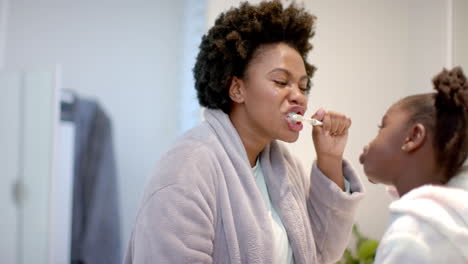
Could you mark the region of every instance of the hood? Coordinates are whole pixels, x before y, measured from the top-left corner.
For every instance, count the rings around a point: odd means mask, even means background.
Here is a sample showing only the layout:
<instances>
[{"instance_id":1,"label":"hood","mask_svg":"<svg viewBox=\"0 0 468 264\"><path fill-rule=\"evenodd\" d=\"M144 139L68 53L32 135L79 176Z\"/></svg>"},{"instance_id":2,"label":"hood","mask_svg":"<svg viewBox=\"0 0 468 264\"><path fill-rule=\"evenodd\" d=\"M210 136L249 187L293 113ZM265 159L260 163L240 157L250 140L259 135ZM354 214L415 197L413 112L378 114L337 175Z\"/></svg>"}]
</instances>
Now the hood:
<instances>
[{"instance_id":1,"label":"hood","mask_svg":"<svg viewBox=\"0 0 468 264\"><path fill-rule=\"evenodd\" d=\"M391 214L405 214L410 215L416 218L420 221L425 222L446 236L453 246L468 260L468 252L467 248L468 244L468 170L467 161L459 172L446 186L438 186L428 185L420 187L411 191L390 205L390 210Z\"/></svg>"},{"instance_id":2,"label":"hood","mask_svg":"<svg viewBox=\"0 0 468 264\"><path fill-rule=\"evenodd\" d=\"M455 176L451 179L449 181L446 185L451 187L463 189L463 190L468 191L468 160L466 160L458 172L456 176Z\"/></svg>"}]
</instances>

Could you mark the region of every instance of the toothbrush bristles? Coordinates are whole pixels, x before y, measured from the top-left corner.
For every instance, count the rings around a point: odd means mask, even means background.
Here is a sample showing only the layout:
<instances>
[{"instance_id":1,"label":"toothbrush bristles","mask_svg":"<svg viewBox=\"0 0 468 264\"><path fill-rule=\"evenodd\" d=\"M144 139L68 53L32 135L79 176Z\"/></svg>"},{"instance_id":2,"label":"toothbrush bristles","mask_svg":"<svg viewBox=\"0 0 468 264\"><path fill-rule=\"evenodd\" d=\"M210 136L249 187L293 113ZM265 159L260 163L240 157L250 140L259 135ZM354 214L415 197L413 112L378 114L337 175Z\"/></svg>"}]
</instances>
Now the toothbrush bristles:
<instances>
[{"instance_id":1,"label":"toothbrush bristles","mask_svg":"<svg viewBox=\"0 0 468 264\"><path fill-rule=\"evenodd\" d=\"M301 115L294 113L290 113L289 116L292 121L297 122L301 122L303 118L302 117Z\"/></svg>"},{"instance_id":2,"label":"toothbrush bristles","mask_svg":"<svg viewBox=\"0 0 468 264\"><path fill-rule=\"evenodd\" d=\"M299 114L295 113L290 113L289 116L290 119L295 122L302 122L306 121L312 125L314 126L319 125L319 126L322 125L322 122L319 121L314 119L307 118Z\"/></svg>"}]
</instances>

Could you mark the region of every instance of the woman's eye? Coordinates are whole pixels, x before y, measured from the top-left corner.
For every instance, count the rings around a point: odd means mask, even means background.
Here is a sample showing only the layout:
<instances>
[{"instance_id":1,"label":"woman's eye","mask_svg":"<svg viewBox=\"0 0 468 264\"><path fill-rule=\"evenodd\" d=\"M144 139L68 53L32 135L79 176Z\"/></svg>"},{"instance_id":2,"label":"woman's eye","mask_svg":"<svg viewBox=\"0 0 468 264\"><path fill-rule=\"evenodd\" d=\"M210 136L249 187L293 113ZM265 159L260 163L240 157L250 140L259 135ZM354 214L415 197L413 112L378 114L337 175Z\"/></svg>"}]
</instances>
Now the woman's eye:
<instances>
[{"instance_id":1,"label":"woman's eye","mask_svg":"<svg viewBox=\"0 0 468 264\"><path fill-rule=\"evenodd\" d=\"M300 90L305 93L309 92L309 88L307 87L300 87Z\"/></svg>"},{"instance_id":2,"label":"woman's eye","mask_svg":"<svg viewBox=\"0 0 468 264\"><path fill-rule=\"evenodd\" d=\"M274 82L278 85L282 86L286 86L288 83L284 81L274 80Z\"/></svg>"}]
</instances>

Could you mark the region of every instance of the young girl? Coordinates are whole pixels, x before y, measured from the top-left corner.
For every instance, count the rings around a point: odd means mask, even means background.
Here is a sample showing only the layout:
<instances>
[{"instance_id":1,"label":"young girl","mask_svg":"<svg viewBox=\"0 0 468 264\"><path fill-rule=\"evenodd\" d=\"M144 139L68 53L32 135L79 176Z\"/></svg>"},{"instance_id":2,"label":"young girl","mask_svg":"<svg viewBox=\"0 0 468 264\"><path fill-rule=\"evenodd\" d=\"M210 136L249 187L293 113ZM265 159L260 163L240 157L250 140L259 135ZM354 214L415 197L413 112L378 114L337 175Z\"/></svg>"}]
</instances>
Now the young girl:
<instances>
[{"instance_id":1,"label":"young girl","mask_svg":"<svg viewBox=\"0 0 468 264\"><path fill-rule=\"evenodd\" d=\"M391 219L390 224L378 248L375 263L468 263L468 164L467 160L468 146L468 84L461 68L457 67L450 71L444 70L432 80L437 92L406 97L391 106L383 118L378 135L365 149L360 158L366 174L371 182L394 186L401 198L390 205Z\"/></svg>"}]
</instances>

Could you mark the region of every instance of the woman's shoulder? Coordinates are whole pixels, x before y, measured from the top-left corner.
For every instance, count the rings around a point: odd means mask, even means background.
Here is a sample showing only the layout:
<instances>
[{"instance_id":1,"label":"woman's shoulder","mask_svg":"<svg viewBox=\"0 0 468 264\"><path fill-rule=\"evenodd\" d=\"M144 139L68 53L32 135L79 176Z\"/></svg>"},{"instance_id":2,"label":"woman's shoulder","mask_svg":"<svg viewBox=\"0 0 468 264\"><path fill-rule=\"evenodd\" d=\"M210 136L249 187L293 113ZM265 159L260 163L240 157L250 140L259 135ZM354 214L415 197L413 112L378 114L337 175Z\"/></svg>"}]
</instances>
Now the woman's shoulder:
<instances>
[{"instance_id":1,"label":"woman's shoulder","mask_svg":"<svg viewBox=\"0 0 468 264\"><path fill-rule=\"evenodd\" d=\"M155 166L155 168L147 187L153 191L168 186L196 186L213 179L209 176L215 174L217 169L216 161L217 159L216 151L217 143L215 137L212 136L208 128L202 124L187 132L176 140L174 144L161 155Z\"/></svg>"},{"instance_id":2,"label":"woman's shoulder","mask_svg":"<svg viewBox=\"0 0 468 264\"><path fill-rule=\"evenodd\" d=\"M208 161L212 159L217 147L219 146L219 142L209 125L204 122L187 131L176 139L173 143L161 156L158 166L162 166L161 162L165 164L175 162L178 160L186 165L196 163L203 161Z\"/></svg>"}]
</instances>

